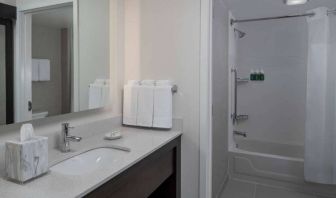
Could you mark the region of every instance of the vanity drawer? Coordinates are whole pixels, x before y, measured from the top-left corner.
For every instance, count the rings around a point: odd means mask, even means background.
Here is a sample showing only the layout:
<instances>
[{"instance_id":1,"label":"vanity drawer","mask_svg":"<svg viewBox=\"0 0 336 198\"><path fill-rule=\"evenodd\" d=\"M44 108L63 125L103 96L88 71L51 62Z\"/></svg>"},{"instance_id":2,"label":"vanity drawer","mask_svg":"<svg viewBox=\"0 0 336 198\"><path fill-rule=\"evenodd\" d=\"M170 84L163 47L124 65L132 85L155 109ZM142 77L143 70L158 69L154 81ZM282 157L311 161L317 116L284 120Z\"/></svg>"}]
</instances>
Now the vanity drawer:
<instances>
[{"instance_id":1,"label":"vanity drawer","mask_svg":"<svg viewBox=\"0 0 336 198\"><path fill-rule=\"evenodd\" d=\"M180 138L178 138L147 157L130 168L87 195L85 197L114 198L126 198L167 197L180 197Z\"/></svg>"}]
</instances>

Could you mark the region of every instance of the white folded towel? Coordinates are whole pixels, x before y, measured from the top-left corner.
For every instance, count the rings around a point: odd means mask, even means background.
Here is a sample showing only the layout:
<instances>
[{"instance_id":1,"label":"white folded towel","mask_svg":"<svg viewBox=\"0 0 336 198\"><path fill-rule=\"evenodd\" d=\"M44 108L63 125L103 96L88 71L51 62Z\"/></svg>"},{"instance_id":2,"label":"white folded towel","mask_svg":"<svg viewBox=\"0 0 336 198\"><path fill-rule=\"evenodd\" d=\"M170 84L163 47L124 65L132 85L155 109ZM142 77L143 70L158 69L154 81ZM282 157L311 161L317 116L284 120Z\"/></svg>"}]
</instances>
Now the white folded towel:
<instances>
[{"instance_id":1,"label":"white folded towel","mask_svg":"<svg viewBox=\"0 0 336 198\"><path fill-rule=\"evenodd\" d=\"M103 85L101 86L102 90L101 105L101 107L104 107L109 105L110 99L110 92L109 88L110 89L109 85Z\"/></svg>"},{"instance_id":2,"label":"white folded towel","mask_svg":"<svg viewBox=\"0 0 336 198\"><path fill-rule=\"evenodd\" d=\"M138 81L132 80L127 82L129 83L125 85L124 88L123 108L123 124L135 126L137 124L137 120L138 100L138 90L140 83L140 81Z\"/></svg>"},{"instance_id":3,"label":"white folded towel","mask_svg":"<svg viewBox=\"0 0 336 198\"><path fill-rule=\"evenodd\" d=\"M50 60L46 59L40 59L39 62L39 81L50 81Z\"/></svg>"},{"instance_id":4,"label":"white folded towel","mask_svg":"<svg viewBox=\"0 0 336 198\"><path fill-rule=\"evenodd\" d=\"M153 119L154 99L154 87L155 81L153 80L145 80L141 82L141 85L138 90L138 102L137 121L137 125L139 126L148 127L152 127L153 125Z\"/></svg>"},{"instance_id":5,"label":"white folded towel","mask_svg":"<svg viewBox=\"0 0 336 198\"><path fill-rule=\"evenodd\" d=\"M141 85L144 86L154 86L155 84L155 80L143 80L142 82L141 80Z\"/></svg>"},{"instance_id":6,"label":"white folded towel","mask_svg":"<svg viewBox=\"0 0 336 198\"><path fill-rule=\"evenodd\" d=\"M91 84L90 83L89 90L89 109L96 109L101 107L102 91L102 87L101 85Z\"/></svg>"},{"instance_id":7,"label":"white folded towel","mask_svg":"<svg viewBox=\"0 0 336 198\"><path fill-rule=\"evenodd\" d=\"M96 79L94 83L95 84L105 85L109 85L110 84L110 80L108 79Z\"/></svg>"},{"instance_id":8,"label":"white folded towel","mask_svg":"<svg viewBox=\"0 0 336 198\"><path fill-rule=\"evenodd\" d=\"M154 90L154 108L153 123L153 127L160 128L168 129L172 128L172 92L171 90L172 86L172 82L170 81L164 80L166 81L157 81Z\"/></svg>"}]
</instances>

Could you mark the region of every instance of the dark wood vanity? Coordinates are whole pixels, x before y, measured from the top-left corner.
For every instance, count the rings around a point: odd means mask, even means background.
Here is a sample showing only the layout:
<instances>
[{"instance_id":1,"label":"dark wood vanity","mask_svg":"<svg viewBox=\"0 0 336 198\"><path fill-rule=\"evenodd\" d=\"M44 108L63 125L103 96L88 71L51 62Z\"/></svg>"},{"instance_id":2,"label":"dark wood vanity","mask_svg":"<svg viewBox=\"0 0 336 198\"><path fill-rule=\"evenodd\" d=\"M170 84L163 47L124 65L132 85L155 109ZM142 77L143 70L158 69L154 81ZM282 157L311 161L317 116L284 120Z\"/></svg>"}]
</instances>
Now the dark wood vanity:
<instances>
[{"instance_id":1,"label":"dark wood vanity","mask_svg":"<svg viewBox=\"0 0 336 198\"><path fill-rule=\"evenodd\" d=\"M178 137L166 145L145 158L128 169L85 196L91 198L148 198L180 198L181 188L181 137Z\"/></svg>"}]
</instances>

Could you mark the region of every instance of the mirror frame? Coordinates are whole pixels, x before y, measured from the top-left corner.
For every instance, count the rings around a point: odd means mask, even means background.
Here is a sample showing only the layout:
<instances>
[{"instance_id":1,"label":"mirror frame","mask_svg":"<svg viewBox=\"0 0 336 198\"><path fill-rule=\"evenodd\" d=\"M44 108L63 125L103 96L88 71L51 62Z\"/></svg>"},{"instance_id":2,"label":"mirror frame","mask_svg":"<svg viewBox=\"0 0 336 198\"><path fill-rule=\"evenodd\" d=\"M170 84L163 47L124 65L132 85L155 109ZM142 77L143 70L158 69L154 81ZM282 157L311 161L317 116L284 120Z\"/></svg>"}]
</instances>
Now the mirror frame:
<instances>
[{"instance_id":1,"label":"mirror frame","mask_svg":"<svg viewBox=\"0 0 336 198\"><path fill-rule=\"evenodd\" d=\"M40 11L49 10L54 8L58 8L67 6L72 5L73 7L73 65L73 71L79 71L79 58L78 27L78 0L58 0L56 1L47 1L35 4L28 3L24 5L19 6L17 10L17 28L16 37L17 39L16 46L19 50L16 50L15 59L16 60L15 67L17 71L21 71L30 70L31 64L31 40L29 39L30 35L25 32L31 32L31 27L26 24L31 24L32 14ZM22 72L24 73L21 77L18 72L14 72L15 79L21 79L21 82L16 83L14 89L15 93L14 102L14 124L32 121L32 112L27 109L30 100L32 102L32 95L27 93L27 89L31 87L31 84L23 83L26 82L31 81L31 76L26 72ZM78 90L78 84L79 79L78 72L74 72L72 89ZM70 114L79 112L79 105L75 102ZM72 93L72 101L78 101L78 93ZM67 114L59 114L61 115L51 116L54 117L61 116Z\"/></svg>"},{"instance_id":2,"label":"mirror frame","mask_svg":"<svg viewBox=\"0 0 336 198\"><path fill-rule=\"evenodd\" d=\"M13 22L16 18L16 7L5 4L0 3L0 25L6 26L5 27L5 34L6 38L5 42L6 60L6 95L6 124L12 124L14 121L14 39Z\"/></svg>"}]
</instances>

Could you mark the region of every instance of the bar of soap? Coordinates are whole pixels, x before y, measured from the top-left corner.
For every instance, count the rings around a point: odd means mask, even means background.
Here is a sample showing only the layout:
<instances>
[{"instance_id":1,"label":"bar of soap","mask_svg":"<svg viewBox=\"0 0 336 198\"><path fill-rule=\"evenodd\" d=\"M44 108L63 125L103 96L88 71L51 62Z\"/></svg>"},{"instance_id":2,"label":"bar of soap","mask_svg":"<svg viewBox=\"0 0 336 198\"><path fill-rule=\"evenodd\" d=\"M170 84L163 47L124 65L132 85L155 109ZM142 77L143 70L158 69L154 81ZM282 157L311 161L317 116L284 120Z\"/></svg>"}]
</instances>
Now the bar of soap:
<instances>
[{"instance_id":1,"label":"bar of soap","mask_svg":"<svg viewBox=\"0 0 336 198\"><path fill-rule=\"evenodd\" d=\"M48 162L48 138L46 137L35 136L29 140L23 142L19 141L6 141L6 150L5 155L6 161L5 166L6 164L6 173L8 178L20 182L25 182L29 180L39 176L49 171Z\"/></svg>"},{"instance_id":2,"label":"bar of soap","mask_svg":"<svg viewBox=\"0 0 336 198\"><path fill-rule=\"evenodd\" d=\"M121 132L117 131L112 131L114 132L110 132L106 134L105 135L104 139L109 140L113 140L122 138L122 136Z\"/></svg>"}]
</instances>

